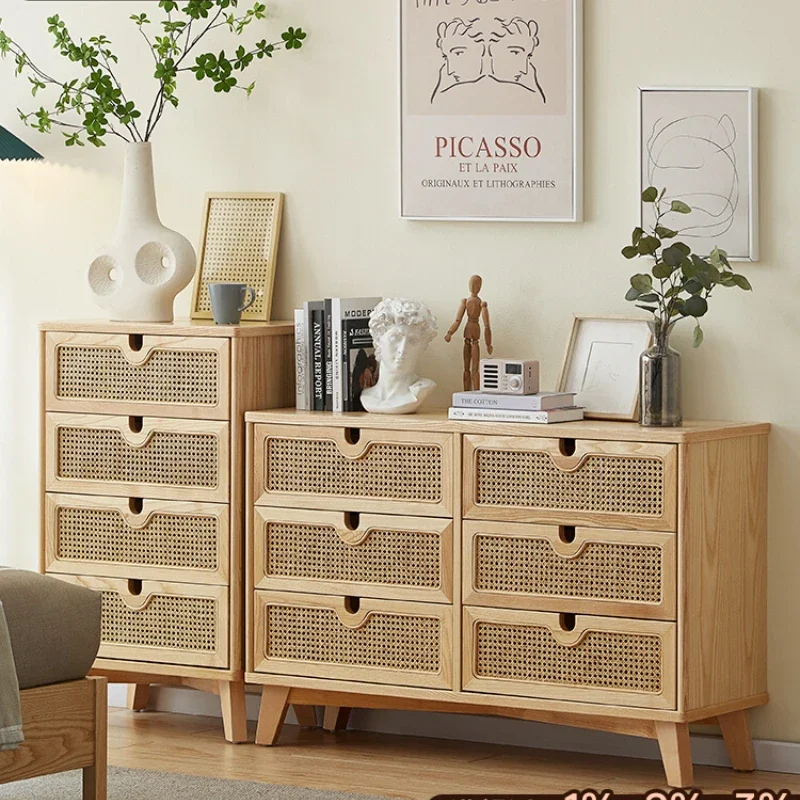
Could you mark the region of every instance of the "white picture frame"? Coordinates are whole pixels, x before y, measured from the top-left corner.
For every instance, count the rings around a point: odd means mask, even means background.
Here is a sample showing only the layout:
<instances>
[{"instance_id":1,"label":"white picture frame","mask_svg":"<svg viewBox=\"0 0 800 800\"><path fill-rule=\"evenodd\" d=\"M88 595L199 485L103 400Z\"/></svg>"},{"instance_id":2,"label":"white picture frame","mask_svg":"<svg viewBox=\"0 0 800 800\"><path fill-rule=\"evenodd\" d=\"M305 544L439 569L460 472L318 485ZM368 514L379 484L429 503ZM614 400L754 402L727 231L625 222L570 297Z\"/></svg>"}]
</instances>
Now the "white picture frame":
<instances>
[{"instance_id":1,"label":"white picture frame","mask_svg":"<svg viewBox=\"0 0 800 800\"><path fill-rule=\"evenodd\" d=\"M640 193L650 185L669 190L664 200L681 199L694 209L691 215L668 214L661 223L681 232L681 239L698 254L708 255L715 245L726 251L730 261L759 261L759 162L758 89L751 87L640 87L638 96ZM652 207L641 203L639 215L642 228L651 221Z\"/></svg>"},{"instance_id":2,"label":"white picture frame","mask_svg":"<svg viewBox=\"0 0 800 800\"><path fill-rule=\"evenodd\" d=\"M447 0L399 0L399 194L400 218L413 220L529 222L581 222L583 215L583 0L494 0L489 4L475 0L460 0L456 7ZM525 103L513 102L503 94L516 91L528 78L491 79L487 74L476 80L464 79L456 94L447 96L449 108L440 114L424 107L428 98L457 87L453 84L443 90L429 64L449 63L440 44L439 29L461 19L512 24L512 36L518 36L521 28L515 20L526 20L537 42L529 58L534 74L533 82L543 91L547 81L537 76L536 50L548 58L542 63L552 68L548 76L565 74L564 82L553 78L547 87L552 99L549 109L537 108L530 114L518 111ZM515 172L494 172L498 159L487 165L475 155L485 140L494 148L500 138L505 144L492 152L515 151L509 141L515 136L526 142L535 138L540 144L525 149L525 158L507 166ZM453 157L443 158L432 150L443 139L454 139ZM482 77L481 93L450 102L460 90L477 88ZM568 24L547 24L547 18L562 9ZM505 76L502 58L490 57L493 73ZM418 26L408 24L412 11L425 17L421 36ZM473 142L465 152L455 147L460 136ZM460 172L465 167L491 166L491 172ZM426 72L414 68L423 52ZM503 105L504 114L490 111L494 103ZM492 96L496 84L502 91Z\"/></svg>"},{"instance_id":3,"label":"white picture frame","mask_svg":"<svg viewBox=\"0 0 800 800\"><path fill-rule=\"evenodd\" d=\"M633 421L638 420L639 404L639 356L652 345L653 337L645 319L622 316L603 316L599 317L575 315L556 391L576 393L576 405L584 407L586 419Z\"/></svg>"}]
</instances>

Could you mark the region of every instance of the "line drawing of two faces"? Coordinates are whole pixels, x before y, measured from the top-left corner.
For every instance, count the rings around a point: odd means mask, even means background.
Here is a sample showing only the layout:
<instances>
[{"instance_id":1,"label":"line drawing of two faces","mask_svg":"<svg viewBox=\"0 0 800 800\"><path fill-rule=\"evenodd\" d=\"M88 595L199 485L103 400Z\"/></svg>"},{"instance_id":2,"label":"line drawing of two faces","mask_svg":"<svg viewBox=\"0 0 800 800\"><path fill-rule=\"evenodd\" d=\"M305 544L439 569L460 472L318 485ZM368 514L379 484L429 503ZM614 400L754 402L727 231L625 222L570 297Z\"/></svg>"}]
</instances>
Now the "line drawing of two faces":
<instances>
[{"instance_id":1,"label":"line drawing of two faces","mask_svg":"<svg viewBox=\"0 0 800 800\"><path fill-rule=\"evenodd\" d=\"M437 27L437 44L443 59L436 86L431 96L431 104L435 103L438 96L460 85L473 84L488 78L497 82L516 85L532 93L546 103L546 97L539 83L536 66L533 62L534 51L540 44L538 22L517 17L507 20L497 17L491 20L455 18L449 22L442 22Z\"/></svg>"}]
</instances>

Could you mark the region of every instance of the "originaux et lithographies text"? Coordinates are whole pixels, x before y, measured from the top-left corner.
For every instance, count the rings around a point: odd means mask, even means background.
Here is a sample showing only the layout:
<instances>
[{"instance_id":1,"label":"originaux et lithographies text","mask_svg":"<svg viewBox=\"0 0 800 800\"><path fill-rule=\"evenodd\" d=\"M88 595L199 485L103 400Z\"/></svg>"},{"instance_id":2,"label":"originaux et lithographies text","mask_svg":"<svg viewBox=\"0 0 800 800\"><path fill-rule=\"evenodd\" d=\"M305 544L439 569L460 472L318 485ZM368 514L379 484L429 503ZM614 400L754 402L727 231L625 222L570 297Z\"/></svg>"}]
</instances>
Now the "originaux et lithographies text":
<instances>
[{"instance_id":1,"label":"originaux et lithographies text","mask_svg":"<svg viewBox=\"0 0 800 800\"><path fill-rule=\"evenodd\" d=\"M576 118L579 101L576 77L580 63L578 27L580 3L576 0L402 0L401 40L402 130L402 214L407 217L502 219L573 219L578 215Z\"/></svg>"}]
</instances>

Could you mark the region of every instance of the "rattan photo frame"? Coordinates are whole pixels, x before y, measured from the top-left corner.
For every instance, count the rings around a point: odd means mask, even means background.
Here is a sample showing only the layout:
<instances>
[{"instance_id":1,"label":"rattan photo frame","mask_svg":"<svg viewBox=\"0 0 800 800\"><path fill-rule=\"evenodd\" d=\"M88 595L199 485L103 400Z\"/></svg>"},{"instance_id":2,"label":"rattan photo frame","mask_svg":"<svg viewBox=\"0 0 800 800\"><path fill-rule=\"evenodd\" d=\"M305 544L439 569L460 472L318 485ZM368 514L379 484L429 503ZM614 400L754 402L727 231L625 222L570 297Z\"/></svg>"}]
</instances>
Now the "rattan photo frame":
<instances>
[{"instance_id":1,"label":"rattan photo frame","mask_svg":"<svg viewBox=\"0 0 800 800\"><path fill-rule=\"evenodd\" d=\"M242 314L243 321L270 321L274 280L277 262L284 198L283 193L261 193L215 192L206 195L204 207L197 271L195 275L190 318L204 320L213 318L207 285L216 282L244 283L256 290L257 296L253 305Z\"/></svg>"}]
</instances>

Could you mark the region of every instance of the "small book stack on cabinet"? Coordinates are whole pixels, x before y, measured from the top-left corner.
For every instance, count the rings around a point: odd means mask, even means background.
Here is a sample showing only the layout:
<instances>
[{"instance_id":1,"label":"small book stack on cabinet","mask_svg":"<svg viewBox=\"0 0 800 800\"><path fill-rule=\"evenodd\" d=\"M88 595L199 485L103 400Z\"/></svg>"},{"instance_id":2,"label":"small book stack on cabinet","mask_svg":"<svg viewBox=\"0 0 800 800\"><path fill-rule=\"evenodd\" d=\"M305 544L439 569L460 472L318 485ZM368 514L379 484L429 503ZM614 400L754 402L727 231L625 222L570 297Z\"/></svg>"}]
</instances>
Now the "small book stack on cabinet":
<instances>
[{"instance_id":1,"label":"small book stack on cabinet","mask_svg":"<svg viewBox=\"0 0 800 800\"><path fill-rule=\"evenodd\" d=\"M680 429L647 429L631 423L582 421L539 428L522 424L455 422L439 411L405 416L323 414L284 410L248 413L249 464L247 610L247 681L263 685L257 743L275 743L289 703L326 705L331 728L344 722L347 707L422 709L498 715L571 725L658 739L670 785L685 786L692 782L688 724L700 720L719 722L735 769L754 768L745 710L766 702L766 496L768 424L688 423Z\"/></svg>"},{"instance_id":2,"label":"small book stack on cabinet","mask_svg":"<svg viewBox=\"0 0 800 800\"><path fill-rule=\"evenodd\" d=\"M43 324L41 330L43 377L43 571L103 593L102 644L94 672L131 685L129 706L144 709L150 683L180 684L220 694L227 740L246 741L243 672L243 587L244 413L250 409L283 406L294 401L293 327L290 323L248 324L231 327L192 322L165 324L81 322Z\"/></svg>"}]
</instances>

